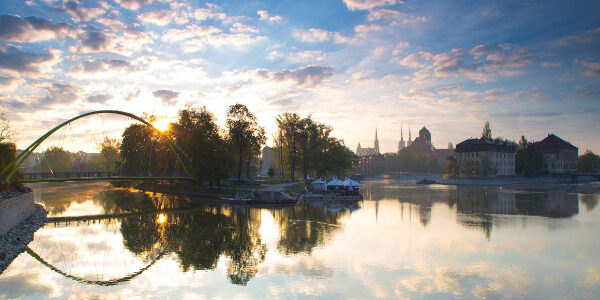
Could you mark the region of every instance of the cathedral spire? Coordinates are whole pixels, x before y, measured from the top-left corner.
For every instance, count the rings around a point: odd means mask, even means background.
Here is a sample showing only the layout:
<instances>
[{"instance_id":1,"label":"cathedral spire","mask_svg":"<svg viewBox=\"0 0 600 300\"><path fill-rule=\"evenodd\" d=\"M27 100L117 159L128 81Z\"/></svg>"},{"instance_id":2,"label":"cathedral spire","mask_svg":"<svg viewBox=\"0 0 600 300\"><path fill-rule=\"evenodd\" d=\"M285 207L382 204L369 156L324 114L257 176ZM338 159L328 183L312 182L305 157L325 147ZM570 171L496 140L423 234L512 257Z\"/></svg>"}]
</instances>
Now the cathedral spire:
<instances>
[{"instance_id":1,"label":"cathedral spire","mask_svg":"<svg viewBox=\"0 0 600 300\"><path fill-rule=\"evenodd\" d=\"M411 132L410 127L410 123L409 126L409 140L407 141L412 142Z\"/></svg>"},{"instance_id":2,"label":"cathedral spire","mask_svg":"<svg viewBox=\"0 0 600 300\"><path fill-rule=\"evenodd\" d=\"M374 147L377 152L379 152L379 143L378 138L377 129L376 127L375 136Z\"/></svg>"},{"instance_id":3,"label":"cathedral spire","mask_svg":"<svg viewBox=\"0 0 600 300\"><path fill-rule=\"evenodd\" d=\"M403 141L403 132L402 123L401 126L401 141Z\"/></svg>"}]
</instances>

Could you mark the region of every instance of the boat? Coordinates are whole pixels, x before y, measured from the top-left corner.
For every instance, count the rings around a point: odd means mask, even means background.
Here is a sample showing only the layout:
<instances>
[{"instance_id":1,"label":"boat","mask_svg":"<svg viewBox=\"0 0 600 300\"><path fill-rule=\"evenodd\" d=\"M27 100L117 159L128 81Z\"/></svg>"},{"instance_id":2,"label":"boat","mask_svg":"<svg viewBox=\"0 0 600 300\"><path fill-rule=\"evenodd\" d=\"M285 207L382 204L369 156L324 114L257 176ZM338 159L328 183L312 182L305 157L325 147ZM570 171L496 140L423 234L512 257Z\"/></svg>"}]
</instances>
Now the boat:
<instances>
[{"instance_id":1,"label":"boat","mask_svg":"<svg viewBox=\"0 0 600 300\"><path fill-rule=\"evenodd\" d=\"M418 181L417 180L416 184L435 184L436 182L436 181L429 179L422 179Z\"/></svg>"}]
</instances>

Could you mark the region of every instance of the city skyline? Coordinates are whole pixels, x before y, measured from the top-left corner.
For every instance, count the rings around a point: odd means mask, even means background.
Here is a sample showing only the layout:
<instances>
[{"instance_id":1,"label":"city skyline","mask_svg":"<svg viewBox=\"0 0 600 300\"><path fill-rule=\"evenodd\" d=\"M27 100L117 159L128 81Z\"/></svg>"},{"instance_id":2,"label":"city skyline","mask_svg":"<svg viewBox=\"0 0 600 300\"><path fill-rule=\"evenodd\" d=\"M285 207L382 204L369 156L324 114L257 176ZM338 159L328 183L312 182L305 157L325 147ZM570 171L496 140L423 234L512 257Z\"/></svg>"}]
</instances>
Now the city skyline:
<instances>
[{"instance_id":1,"label":"city skyline","mask_svg":"<svg viewBox=\"0 0 600 300\"><path fill-rule=\"evenodd\" d=\"M583 153L587 148L600 153L600 134L595 130L600 124L599 96L600 58L596 50L600 44L600 21L595 17L600 5L591 1L570 5L556 1L535 2L469 3L340 0L323 2L233 2L199 3L141 0L87 2L43 0L0 4L0 102L15 130L19 148L25 148L51 126L83 112L99 109L120 109L139 115L146 112L174 122L177 110L187 105L205 106L216 115L219 125L224 126L226 107L237 102L245 104L256 114L270 137L276 128L275 115L286 111L297 112L334 127L334 135L343 139L349 148L355 149L358 143L370 147L377 127L381 152L396 152L402 123L406 136L409 123L414 137L423 125L432 132L432 144L438 148L446 148L448 142L456 144L469 137L479 137L484 121L490 121L494 136L517 140L522 136L538 141L553 133L571 142ZM83 135L102 124L102 133L116 138L126 126L123 119L106 116L106 120L91 119L69 129L74 136Z\"/></svg>"}]
</instances>

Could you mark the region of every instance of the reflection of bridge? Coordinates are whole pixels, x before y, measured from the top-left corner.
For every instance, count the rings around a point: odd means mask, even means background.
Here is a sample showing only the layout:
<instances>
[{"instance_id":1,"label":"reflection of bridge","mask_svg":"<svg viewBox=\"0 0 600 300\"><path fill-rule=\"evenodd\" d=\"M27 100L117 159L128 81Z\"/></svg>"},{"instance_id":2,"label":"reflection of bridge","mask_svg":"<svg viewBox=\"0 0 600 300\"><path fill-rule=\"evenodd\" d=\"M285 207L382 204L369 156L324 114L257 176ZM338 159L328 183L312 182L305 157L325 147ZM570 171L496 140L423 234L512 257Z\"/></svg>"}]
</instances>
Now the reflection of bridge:
<instances>
[{"instance_id":1,"label":"reflection of bridge","mask_svg":"<svg viewBox=\"0 0 600 300\"><path fill-rule=\"evenodd\" d=\"M41 144L44 141L53 134L60 129L74 121L91 115L110 114L125 116L131 118L140 122L147 126L159 134L160 137L166 141L168 145L174 152L185 173L187 173L186 165L182 162L179 156L180 152L186 159L190 160L189 156L167 136L147 121L133 114L117 110L99 110L85 113L70 119L58 125L47 132L35 141L23 151L17 155L15 159L8 164L0 173L0 179L9 183L19 168L25 161ZM144 176L148 178L152 176Z\"/></svg>"},{"instance_id":2,"label":"reflection of bridge","mask_svg":"<svg viewBox=\"0 0 600 300\"><path fill-rule=\"evenodd\" d=\"M133 273L123 277L115 279L107 280L91 280L68 274L53 265L42 258L37 253L27 246L26 248L26 252L39 262L53 271L57 273L66 277L82 283L98 285L103 286L109 286L116 285L120 283L129 281L141 274L148 269L153 265L162 257L165 251L166 247L163 246L159 254L151 260L149 264Z\"/></svg>"},{"instance_id":3,"label":"reflection of bridge","mask_svg":"<svg viewBox=\"0 0 600 300\"><path fill-rule=\"evenodd\" d=\"M122 277L108 280L92 280L70 274L56 266L40 256L38 253L28 246L26 248L26 252L43 265L55 272L63 276L81 283L105 286L110 286L129 281L140 275L156 263L156 261L160 260L165 253L167 248L166 244L162 244L157 250L148 263L143 267L134 272ZM55 217L49 217L46 223L58 224L63 223L69 226L69 222L83 222L90 221L94 223L97 221L109 221L113 219L119 219L121 220L133 217L154 217L159 214L165 212L175 213L180 212L192 211L194 209L186 208L177 208L175 209L169 209L149 211L97 215L79 216Z\"/></svg>"}]
</instances>

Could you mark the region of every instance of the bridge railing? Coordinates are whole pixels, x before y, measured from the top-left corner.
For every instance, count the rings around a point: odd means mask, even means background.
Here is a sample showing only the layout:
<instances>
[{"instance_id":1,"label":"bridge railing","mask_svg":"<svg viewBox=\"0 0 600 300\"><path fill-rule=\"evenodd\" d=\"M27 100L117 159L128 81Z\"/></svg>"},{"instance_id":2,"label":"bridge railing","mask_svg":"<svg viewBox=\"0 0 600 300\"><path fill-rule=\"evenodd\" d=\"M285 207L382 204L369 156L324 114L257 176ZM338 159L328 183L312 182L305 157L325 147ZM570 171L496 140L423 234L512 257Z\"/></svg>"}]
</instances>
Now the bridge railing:
<instances>
[{"instance_id":1,"label":"bridge railing","mask_svg":"<svg viewBox=\"0 0 600 300\"><path fill-rule=\"evenodd\" d=\"M25 180L57 179L70 178L95 178L99 177L103 178L118 177L174 177L186 177L190 176L185 174L163 173L155 173L149 174L145 173L113 172L55 172L51 173L26 173L22 174L22 179Z\"/></svg>"}]
</instances>

